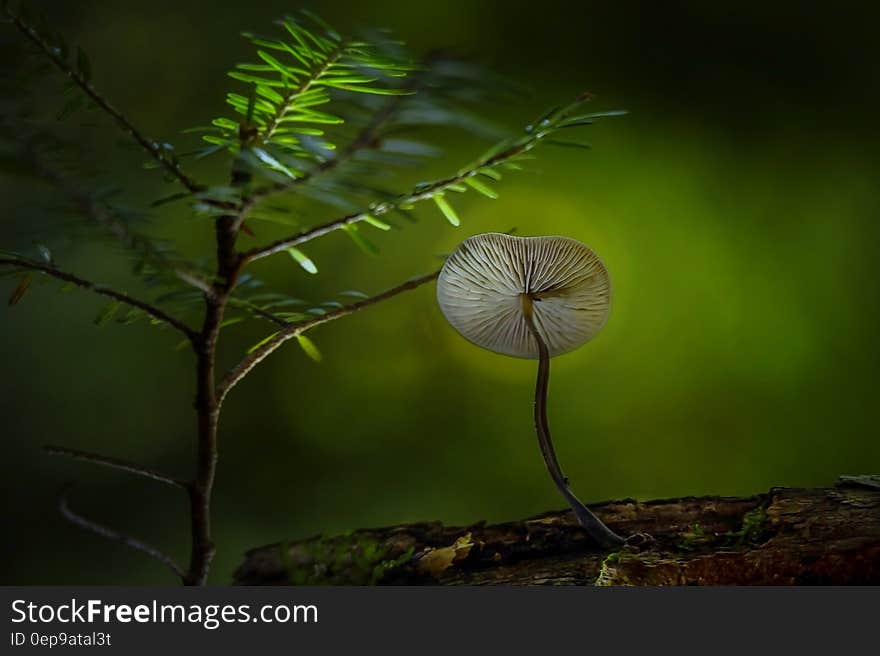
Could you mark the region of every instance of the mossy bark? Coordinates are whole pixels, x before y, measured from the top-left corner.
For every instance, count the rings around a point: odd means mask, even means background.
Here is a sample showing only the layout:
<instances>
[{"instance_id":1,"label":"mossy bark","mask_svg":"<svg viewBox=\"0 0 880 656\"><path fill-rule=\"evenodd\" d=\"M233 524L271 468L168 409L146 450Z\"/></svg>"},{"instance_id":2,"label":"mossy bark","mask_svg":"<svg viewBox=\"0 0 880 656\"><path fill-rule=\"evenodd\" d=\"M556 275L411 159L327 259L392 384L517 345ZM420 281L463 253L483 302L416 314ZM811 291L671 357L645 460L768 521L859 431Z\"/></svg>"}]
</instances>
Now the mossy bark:
<instances>
[{"instance_id":1,"label":"mossy bark","mask_svg":"<svg viewBox=\"0 0 880 656\"><path fill-rule=\"evenodd\" d=\"M654 538L638 547L629 546L612 553L595 548L570 511L548 513L521 521L490 525L480 523L466 527L451 527L435 522L361 530L342 536L279 543L250 550L235 574L236 584L259 585L313 584L566 585L701 585L880 584L880 477L843 477L835 487L809 489L775 488L766 493L748 497L693 497L642 502L627 499L592 506L598 516L620 535L648 534Z\"/></svg>"}]
</instances>

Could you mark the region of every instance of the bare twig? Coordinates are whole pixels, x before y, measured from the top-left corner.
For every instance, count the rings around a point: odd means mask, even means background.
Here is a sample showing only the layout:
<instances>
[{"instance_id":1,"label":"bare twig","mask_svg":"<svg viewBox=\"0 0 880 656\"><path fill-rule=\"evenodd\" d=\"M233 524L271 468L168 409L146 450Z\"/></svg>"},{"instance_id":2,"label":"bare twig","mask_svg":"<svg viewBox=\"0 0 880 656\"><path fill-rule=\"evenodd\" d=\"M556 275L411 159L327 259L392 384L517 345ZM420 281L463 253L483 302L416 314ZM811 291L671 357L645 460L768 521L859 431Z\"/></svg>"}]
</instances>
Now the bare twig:
<instances>
[{"instance_id":1,"label":"bare twig","mask_svg":"<svg viewBox=\"0 0 880 656\"><path fill-rule=\"evenodd\" d=\"M175 274L180 280L193 287L201 291L206 295L213 295L214 291L213 287L210 282L204 279L199 275L180 267L175 269Z\"/></svg>"},{"instance_id":2,"label":"bare twig","mask_svg":"<svg viewBox=\"0 0 880 656\"><path fill-rule=\"evenodd\" d=\"M59 50L47 42L45 38L19 15L15 14L10 7L4 7L7 16L20 32L39 48L53 64L84 92L92 101L119 124L120 128L142 147L158 163L190 192L195 193L204 189L184 172L176 160L169 157L164 151L162 145L142 133L115 107L95 89L85 75L68 64Z\"/></svg>"},{"instance_id":3,"label":"bare twig","mask_svg":"<svg viewBox=\"0 0 880 656\"><path fill-rule=\"evenodd\" d=\"M185 574L179 565L169 556L155 547L123 533L87 519L70 509L67 499L67 489L62 493L59 503L59 509L64 518L73 524L107 539L113 541L118 542L147 555L161 563L171 570L181 580L185 580Z\"/></svg>"},{"instance_id":4,"label":"bare twig","mask_svg":"<svg viewBox=\"0 0 880 656\"><path fill-rule=\"evenodd\" d=\"M120 292L111 289L67 272L61 270L49 264L43 264L19 258L0 258L0 266L9 266L23 269L39 271L56 278L70 283L99 295L107 297L129 306L139 309L156 320L166 324L181 332L192 341L197 337L197 333L180 320L168 314L159 308Z\"/></svg>"},{"instance_id":5,"label":"bare twig","mask_svg":"<svg viewBox=\"0 0 880 656\"><path fill-rule=\"evenodd\" d=\"M189 485L184 481L166 475L146 467L114 458L75 449L51 445L47 445L43 448L51 455L62 456L91 463L134 474L186 490L190 489Z\"/></svg>"},{"instance_id":6,"label":"bare twig","mask_svg":"<svg viewBox=\"0 0 880 656\"><path fill-rule=\"evenodd\" d=\"M217 395L218 403L222 403L229 391L258 364L288 340L297 336L314 327L343 317L375 304L393 297L405 291L414 289L437 278L439 270L431 273L412 279L376 295L331 311L323 315L288 324L268 341L245 357L226 374L218 386Z\"/></svg>"}]
</instances>

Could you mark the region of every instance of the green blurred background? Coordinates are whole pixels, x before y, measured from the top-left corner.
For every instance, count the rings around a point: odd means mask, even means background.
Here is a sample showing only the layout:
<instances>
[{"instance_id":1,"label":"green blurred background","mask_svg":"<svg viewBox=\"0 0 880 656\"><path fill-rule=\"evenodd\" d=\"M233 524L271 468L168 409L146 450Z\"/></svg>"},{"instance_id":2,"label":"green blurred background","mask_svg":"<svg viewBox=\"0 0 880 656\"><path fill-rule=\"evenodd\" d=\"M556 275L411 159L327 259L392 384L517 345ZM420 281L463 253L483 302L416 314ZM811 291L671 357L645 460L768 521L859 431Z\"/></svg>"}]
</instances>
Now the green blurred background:
<instances>
[{"instance_id":1,"label":"green blurred background","mask_svg":"<svg viewBox=\"0 0 880 656\"><path fill-rule=\"evenodd\" d=\"M440 265L439 256L473 233L517 227L519 234L564 234L593 246L609 267L615 294L611 318L595 342L553 362L550 414L560 458L577 494L586 500L761 492L771 486L828 486L838 475L880 471L876 396L878 303L877 103L879 95L875 18L840 5L814 12L800 3L416 2L372 1L216 3L207 0L128 2L84 0L74 3L41 3L57 27L92 56L95 83L152 136L185 143L178 131L224 113L225 70L250 55L240 30L268 30L273 18L309 5L345 32L363 26L387 26L419 53L440 45L466 54L528 88L526 97L486 106L482 111L514 132L548 106L590 89L597 109L626 108L632 113L586 129L592 152L542 148L531 172L505 176L497 202L471 194L453 197L464 224L452 229L431 204L416 210L421 222L392 233L370 232L382 252L378 259L365 256L340 232L308 248L321 273L311 277L284 255L266 260L256 268L277 290L320 301L350 287L373 293ZM480 351L452 331L435 305L433 284L312 332L325 360L315 365L293 344L282 349L234 390L224 409L214 515L218 554L211 582L226 584L245 549L286 538L434 518L453 523L509 520L563 506L542 464L530 421L535 364ZM56 515L55 498L64 481L78 481L70 502L77 510L159 544L184 560L189 548L186 503L175 491L83 464L50 458L39 450L46 441L106 453L186 474L191 468L194 432L192 359L170 331L91 323L102 303L84 293L58 294L48 286L32 290L16 308L0 310L2 485L5 503L2 584L172 583L170 576L146 558L69 526ZM3 247L27 247L36 239L55 247L65 268L138 292L117 249L88 241L63 247L43 184L0 176ZM126 201L142 205L169 192L158 174L140 169L141 154L116 148L113 127L99 120L104 137L85 151L97 170L126 186ZM179 204L157 213L152 232L179 240L186 253L209 253L210 226ZM487 143L455 131L439 140L447 155L398 185L451 172L483 151ZM222 342L224 365L267 332L256 323L229 329ZM58 90L55 74L35 84ZM276 229L257 225L260 243ZM3 26L3 44L19 38ZM315 223L337 214L325 207Z\"/></svg>"}]
</instances>

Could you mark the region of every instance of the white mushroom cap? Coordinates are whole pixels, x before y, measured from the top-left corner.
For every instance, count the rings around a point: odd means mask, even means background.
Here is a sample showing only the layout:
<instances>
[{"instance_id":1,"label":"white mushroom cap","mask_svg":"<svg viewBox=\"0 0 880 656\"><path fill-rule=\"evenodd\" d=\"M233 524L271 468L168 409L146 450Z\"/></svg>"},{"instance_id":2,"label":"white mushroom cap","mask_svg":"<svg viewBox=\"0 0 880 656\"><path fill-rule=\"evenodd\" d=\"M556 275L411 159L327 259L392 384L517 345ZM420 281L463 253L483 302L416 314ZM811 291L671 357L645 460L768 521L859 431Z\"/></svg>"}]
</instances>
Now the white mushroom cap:
<instances>
[{"instance_id":1,"label":"white mushroom cap","mask_svg":"<svg viewBox=\"0 0 880 656\"><path fill-rule=\"evenodd\" d=\"M534 324L547 345L551 356L576 349L594 337L605 323L610 310L611 290L607 270L596 254L585 245L573 239L558 236L520 237L496 233L486 233L467 238L448 258L439 275L437 286L437 299L444 316L459 333L474 344L499 353L522 358L538 358L538 347L525 321L524 309L530 305Z\"/></svg>"}]
</instances>

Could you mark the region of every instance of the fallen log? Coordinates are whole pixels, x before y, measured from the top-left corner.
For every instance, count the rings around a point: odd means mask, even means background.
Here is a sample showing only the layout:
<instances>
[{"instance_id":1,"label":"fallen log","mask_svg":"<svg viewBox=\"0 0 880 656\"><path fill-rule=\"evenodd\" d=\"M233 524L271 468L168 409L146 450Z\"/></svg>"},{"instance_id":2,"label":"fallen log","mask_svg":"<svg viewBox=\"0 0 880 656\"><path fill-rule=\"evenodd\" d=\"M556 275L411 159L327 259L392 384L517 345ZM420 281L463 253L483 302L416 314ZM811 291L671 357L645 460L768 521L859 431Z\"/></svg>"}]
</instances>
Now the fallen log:
<instances>
[{"instance_id":1,"label":"fallen log","mask_svg":"<svg viewBox=\"0 0 880 656\"><path fill-rule=\"evenodd\" d=\"M595 548L570 511L550 512L520 521L488 525L484 522L460 528L432 522L359 530L343 535L282 542L249 550L233 581L243 585L360 585L383 584L412 585L811 585L880 584L880 476L847 476L831 488L778 488L750 497L691 497L649 501L623 500L591 506L602 521L620 535L648 535L612 553Z\"/></svg>"}]
</instances>

